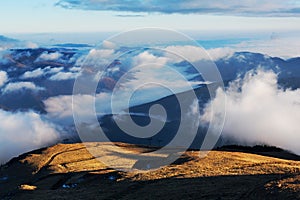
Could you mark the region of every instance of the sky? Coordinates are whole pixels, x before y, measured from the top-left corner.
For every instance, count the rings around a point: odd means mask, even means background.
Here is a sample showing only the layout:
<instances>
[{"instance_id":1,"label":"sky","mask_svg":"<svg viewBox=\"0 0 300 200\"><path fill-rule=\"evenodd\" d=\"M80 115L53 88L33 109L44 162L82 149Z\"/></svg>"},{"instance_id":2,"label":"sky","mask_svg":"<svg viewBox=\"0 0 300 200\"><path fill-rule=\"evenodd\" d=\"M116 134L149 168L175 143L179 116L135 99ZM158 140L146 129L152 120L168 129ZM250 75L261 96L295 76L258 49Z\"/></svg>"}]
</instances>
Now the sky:
<instances>
[{"instance_id":1,"label":"sky","mask_svg":"<svg viewBox=\"0 0 300 200\"><path fill-rule=\"evenodd\" d=\"M292 0L283 1L279 0L270 1L242 0L223 1L219 0L205 1L188 0L179 2L174 0L166 0L162 1L152 0L110 0L32 0L28 1L12 0L0 0L0 17L1 19L0 34L15 33L50 33L73 32L95 32L124 31L137 28L146 27L156 27L173 29L178 30L195 30L199 31L203 30L216 31L222 30L239 31L292 31L300 29L300 2Z\"/></svg>"}]
</instances>

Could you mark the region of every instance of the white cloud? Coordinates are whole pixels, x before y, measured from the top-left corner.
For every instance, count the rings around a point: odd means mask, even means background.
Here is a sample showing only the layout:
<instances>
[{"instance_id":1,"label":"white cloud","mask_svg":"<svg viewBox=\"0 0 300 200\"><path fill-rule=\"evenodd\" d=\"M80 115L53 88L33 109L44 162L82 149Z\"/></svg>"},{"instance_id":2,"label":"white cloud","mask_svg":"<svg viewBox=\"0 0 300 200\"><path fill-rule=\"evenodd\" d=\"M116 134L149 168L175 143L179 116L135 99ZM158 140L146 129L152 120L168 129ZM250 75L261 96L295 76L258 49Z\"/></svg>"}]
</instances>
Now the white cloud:
<instances>
[{"instance_id":1,"label":"white cloud","mask_svg":"<svg viewBox=\"0 0 300 200\"><path fill-rule=\"evenodd\" d=\"M107 65L111 63L114 59L118 58L119 53L116 53L114 49L94 49L90 50L89 54L81 57L76 61L76 66L80 66L83 68L97 68L97 70L104 70Z\"/></svg>"},{"instance_id":2,"label":"white cloud","mask_svg":"<svg viewBox=\"0 0 300 200\"><path fill-rule=\"evenodd\" d=\"M24 79L35 78L45 75L50 74L56 74L57 78L61 78L63 79L65 78L70 79L67 77L70 77L70 74L63 74L65 73L61 72L64 68L65 67L55 67L53 68L49 66L48 67L41 69L43 68L39 68L32 71L28 71L23 74L20 78ZM74 67L69 70L73 72L77 72L80 71L76 68ZM52 76L55 78L55 75ZM57 74L60 73L62 74Z\"/></svg>"},{"instance_id":3,"label":"white cloud","mask_svg":"<svg viewBox=\"0 0 300 200\"><path fill-rule=\"evenodd\" d=\"M44 70L40 68L37 69L33 71L28 71L24 73L21 77L22 79L35 78L42 76L44 74Z\"/></svg>"},{"instance_id":4,"label":"white cloud","mask_svg":"<svg viewBox=\"0 0 300 200\"><path fill-rule=\"evenodd\" d=\"M96 106L97 113L101 115L102 114L110 114L109 110L110 102L110 93L102 93L95 96L91 95L68 95L52 97L44 101L45 106L48 114L51 119L56 120L60 122L73 123L73 109L76 113L80 113L81 119L88 123L95 115L93 108Z\"/></svg>"},{"instance_id":5,"label":"white cloud","mask_svg":"<svg viewBox=\"0 0 300 200\"><path fill-rule=\"evenodd\" d=\"M114 54L115 53L114 49L102 49L96 50L98 49L93 49L91 50L90 51L88 57L91 58L89 57L100 58L111 58Z\"/></svg>"},{"instance_id":6,"label":"white cloud","mask_svg":"<svg viewBox=\"0 0 300 200\"><path fill-rule=\"evenodd\" d=\"M199 47L195 46L185 45L186 46L172 45L174 46L169 46L164 49L166 52L167 50L166 56L170 58L172 61L176 62L180 62L184 60L188 60L191 62L197 61L202 59L206 59L209 58L204 50Z\"/></svg>"},{"instance_id":7,"label":"white cloud","mask_svg":"<svg viewBox=\"0 0 300 200\"><path fill-rule=\"evenodd\" d=\"M56 81L67 80L74 79L78 77L79 75L79 73L65 72L58 72L58 73L50 77L50 80Z\"/></svg>"},{"instance_id":8,"label":"white cloud","mask_svg":"<svg viewBox=\"0 0 300 200\"><path fill-rule=\"evenodd\" d=\"M170 58L173 62L179 62L185 60L189 60L187 61L193 62L201 60L211 60L215 61L219 59L229 57L233 55L234 51L233 49L229 48L217 48L205 50L203 48L196 46L185 45L185 46L174 45L172 46L168 46L163 50L167 51L166 56Z\"/></svg>"},{"instance_id":9,"label":"white cloud","mask_svg":"<svg viewBox=\"0 0 300 200\"><path fill-rule=\"evenodd\" d=\"M6 72L4 71L0 71L0 87L1 87L7 82L8 78L8 76Z\"/></svg>"},{"instance_id":10,"label":"white cloud","mask_svg":"<svg viewBox=\"0 0 300 200\"><path fill-rule=\"evenodd\" d=\"M17 156L23 153L46 146L50 145L58 141L59 135L54 125L42 119L42 118L39 114L32 112L21 113L21 112L16 113L12 113L0 110L0 163L6 162L13 157Z\"/></svg>"},{"instance_id":11,"label":"white cloud","mask_svg":"<svg viewBox=\"0 0 300 200\"><path fill-rule=\"evenodd\" d=\"M247 51L259 53L266 54L273 57L280 57L286 59L300 56L300 44L299 37L291 37L287 36L285 37L271 38L267 40L254 40L246 41L231 47L236 51Z\"/></svg>"},{"instance_id":12,"label":"white cloud","mask_svg":"<svg viewBox=\"0 0 300 200\"><path fill-rule=\"evenodd\" d=\"M46 110L52 118L62 118L71 117L72 115L72 96L70 95L66 95L64 96L60 96L52 97L44 101L45 107L46 105ZM86 98L82 98L86 101L84 102L89 102L89 99Z\"/></svg>"},{"instance_id":13,"label":"white cloud","mask_svg":"<svg viewBox=\"0 0 300 200\"><path fill-rule=\"evenodd\" d=\"M290 36L280 36L276 38L271 37L270 39L250 39L234 45L230 45L227 47L214 48L205 50L199 47L186 45L184 46L175 45L166 47L167 48L163 49L170 53L167 53L164 55L170 59L170 61L177 62L184 61L182 60L186 59L192 62L200 60L209 60L216 61L220 59L225 59L230 57L236 52L245 52L243 51L265 54L272 57L279 57L285 59L293 58L300 56L300 41L298 37Z\"/></svg>"},{"instance_id":14,"label":"white cloud","mask_svg":"<svg viewBox=\"0 0 300 200\"><path fill-rule=\"evenodd\" d=\"M49 66L45 68L46 73L51 74L57 73L62 71L62 70L65 68L61 67L52 68Z\"/></svg>"},{"instance_id":15,"label":"white cloud","mask_svg":"<svg viewBox=\"0 0 300 200\"><path fill-rule=\"evenodd\" d=\"M300 138L300 128L299 124L300 118L300 89L294 90L287 90L279 89L277 83L277 77L275 73L259 70L255 72L252 71L246 74L245 78L232 82L230 86L226 91L227 98L226 115L226 119L223 131L223 137L232 141L235 141L241 144L253 145L258 144L264 144L277 146L291 151L300 155L300 148L299 144ZM222 108L223 103L221 98L223 91L219 90L215 99L209 104L214 106L212 111L212 107L208 106L205 113L202 117L202 122L209 122L211 115L217 117Z\"/></svg>"},{"instance_id":16,"label":"white cloud","mask_svg":"<svg viewBox=\"0 0 300 200\"><path fill-rule=\"evenodd\" d=\"M141 53L133 58L133 65L135 66L147 64L152 64L151 67L154 68L160 68L164 66L168 61L168 58L164 57L159 57L155 56L152 54L146 51L142 53Z\"/></svg>"},{"instance_id":17,"label":"white cloud","mask_svg":"<svg viewBox=\"0 0 300 200\"><path fill-rule=\"evenodd\" d=\"M71 72L77 72L81 71L81 67L73 67L68 70Z\"/></svg>"},{"instance_id":18,"label":"white cloud","mask_svg":"<svg viewBox=\"0 0 300 200\"><path fill-rule=\"evenodd\" d=\"M115 43L105 40L102 42L102 46L101 47L105 49L116 49L117 45Z\"/></svg>"},{"instance_id":19,"label":"white cloud","mask_svg":"<svg viewBox=\"0 0 300 200\"><path fill-rule=\"evenodd\" d=\"M39 47L37 44L29 41L30 42L26 42L26 46L25 44L26 48L29 48L34 49Z\"/></svg>"},{"instance_id":20,"label":"white cloud","mask_svg":"<svg viewBox=\"0 0 300 200\"><path fill-rule=\"evenodd\" d=\"M40 60L45 61L43 60L48 61L55 61L59 59L63 56L61 53L57 52L51 53L45 52L43 53L39 56L37 60L40 61Z\"/></svg>"},{"instance_id":21,"label":"white cloud","mask_svg":"<svg viewBox=\"0 0 300 200\"><path fill-rule=\"evenodd\" d=\"M30 82L14 82L16 83L11 83L7 84L3 91L5 93L10 92L17 91L25 89L31 90L35 91L44 90L44 88L36 86L34 83Z\"/></svg>"},{"instance_id":22,"label":"white cloud","mask_svg":"<svg viewBox=\"0 0 300 200\"><path fill-rule=\"evenodd\" d=\"M215 48L213 49L209 49L207 50L208 54L214 62L215 61L221 59L225 59L230 57L236 52L231 48Z\"/></svg>"}]
</instances>

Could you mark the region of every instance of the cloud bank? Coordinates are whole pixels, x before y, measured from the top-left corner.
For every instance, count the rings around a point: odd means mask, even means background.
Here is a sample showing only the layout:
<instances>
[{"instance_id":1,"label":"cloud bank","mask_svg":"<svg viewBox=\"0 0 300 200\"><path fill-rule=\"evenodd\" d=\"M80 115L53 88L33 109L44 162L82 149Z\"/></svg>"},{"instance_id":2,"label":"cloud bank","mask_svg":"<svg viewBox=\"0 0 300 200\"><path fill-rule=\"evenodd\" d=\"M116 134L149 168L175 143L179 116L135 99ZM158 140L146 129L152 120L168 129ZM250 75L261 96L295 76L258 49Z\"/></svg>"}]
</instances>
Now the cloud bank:
<instances>
[{"instance_id":1,"label":"cloud bank","mask_svg":"<svg viewBox=\"0 0 300 200\"><path fill-rule=\"evenodd\" d=\"M231 48L223 47L225 48L214 48L205 50L206 54L201 47L197 46L185 45L186 46L174 45L173 46L169 46L164 49L165 51L170 52L165 55L174 62L180 62L185 60L183 59L189 58L189 60L193 62L201 60L205 60L209 59L215 61L216 61L223 58L229 57L233 55L235 51ZM175 56L179 55L183 57L181 57ZM173 53L177 54L176 55L172 54Z\"/></svg>"},{"instance_id":2,"label":"cloud bank","mask_svg":"<svg viewBox=\"0 0 300 200\"><path fill-rule=\"evenodd\" d=\"M174 13L187 14L195 13L200 14L212 14L235 15L245 15L278 16L298 16L300 12L300 6L299 2L292 0L283 1L281 0L275 0L271 1L267 0L256 1L242 0L234 0L228 1L218 0L206 1L192 0L180 1L168 0L162 1L150 0L146 1L142 0L126 0L128 1L118 0L107 1L99 0L61 0L56 3L56 5L64 8L73 9L93 10L108 11L119 11L139 13L143 12L150 13L159 13L170 14Z\"/></svg>"},{"instance_id":3,"label":"cloud bank","mask_svg":"<svg viewBox=\"0 0 300 200\"><path fill-rule=\"evenodd\" d=\"M243 79L239 79L233 82L225 92L227 96L226 119L223 131L223 137L231 143L238 143L244 145L248 145L265 144L280 147L291 151L299 155L300 155L300 148L299 144L300 138L300 127L299 123L300 119L300 89L294 90L284 90L279 88L277 84L277 75L270 71L257 70L248 72ZM214 109L213 111L210 106L207 106L205 113L202 117L202 122L209 122L211 115L217 117L222 105L221 98L219 98L223 91L220 90L214 100L209 105L213 105Z\"/></svg>"},{"instance_id":4,"label":"cloud bank","mask_svg":"<svg viewBox=\"0 0 300 200\"><path fill-rule=\"evenodd\" d=\"M29 112L23 113L22 112L16 113L12 113L1 110L0 111L0 163L4 163L13 157L17 156L22 153L26 152L46 146L50 145L58 141L59 135L54 125L42 119L42 117L38 114L33 112Z\"/></svg>"},{"instance_id":5,"label":"cloud bank","mask_svg":"<svg viewBox=\"0 0 300 200\"><path fill-rule=\"evenodd\" d=\"M286 59L300 56L300 42L298 36L289 36L274 38L271 35L271 38L267 40L251 40L240 43L231 47L234 51L247 51L259 53L266 54L270 56L279 57Z\"/></svg>"}]
</instances>

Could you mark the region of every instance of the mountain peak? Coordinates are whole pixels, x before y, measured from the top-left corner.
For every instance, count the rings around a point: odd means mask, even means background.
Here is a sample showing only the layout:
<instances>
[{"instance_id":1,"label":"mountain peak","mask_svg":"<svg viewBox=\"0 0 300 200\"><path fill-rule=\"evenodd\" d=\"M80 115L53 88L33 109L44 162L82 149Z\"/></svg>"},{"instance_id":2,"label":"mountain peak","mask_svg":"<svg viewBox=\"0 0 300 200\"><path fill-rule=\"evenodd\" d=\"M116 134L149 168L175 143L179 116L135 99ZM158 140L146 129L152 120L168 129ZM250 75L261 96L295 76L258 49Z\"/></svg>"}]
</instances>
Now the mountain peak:
<instances>
[{"instance_id":1,"label":"mountain peak","mask_svg":"<svg viewBox=\"0 0 300 200\"><path fill-rule=\"evenodd\" d=\"M5 35L0 35L0 42L12 43L13 42L19 42L19 40L18 40L4 36Z\"/></svg>"}]
</instances>

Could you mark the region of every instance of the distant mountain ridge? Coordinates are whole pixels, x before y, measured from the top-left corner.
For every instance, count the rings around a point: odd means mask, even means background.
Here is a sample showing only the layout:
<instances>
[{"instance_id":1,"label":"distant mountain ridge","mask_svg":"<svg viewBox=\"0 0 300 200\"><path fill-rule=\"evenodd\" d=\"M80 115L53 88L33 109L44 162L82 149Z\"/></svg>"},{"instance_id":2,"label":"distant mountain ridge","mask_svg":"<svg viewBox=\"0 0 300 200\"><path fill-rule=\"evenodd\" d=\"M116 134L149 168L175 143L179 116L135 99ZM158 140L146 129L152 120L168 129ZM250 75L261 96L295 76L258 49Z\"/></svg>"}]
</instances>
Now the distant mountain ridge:
<instances>
[{"instance_id":1,"label":"distant mountain ridge","mask_svg":"<svg viewBox=\"0 0 300 200\"><path fill-rule=\"evenodd\" d=\"M7 37L6 37L2 35L0 35L0 42L18 42L19 40Z\"/></svg>"},{"instance_id":2,"label":"distant mountain ridge","mask_svg":"<svg viewBox=\"0 0 300 200\"><path fill-rule=\"evenodd\" d=\"M231 81L251 70L261 68L273 71L278 74L278 78L279 84L286 88L300 88L300 57L285 60L277 57L271 57L259 53L243 52L236 52L231 57L219 59L215 62L226 85ZM16 82L25 81L21 76L26 72L33 71L37 69L44 69L50 66L53 68L62 68L62 72L69 73L71 68L75 66L77 59L79 59L82 54L87 52L74 48L57 47L53 48L20 49L11 49L5 57L6 61L4 62L0 62L0 71L6 71L11 81ZM56 80L58 81L49 80L50 75L46 74L40 77L32 78L26 80L32 82L41 87L45 88L45 90L29 95L33 95L33 98L28 98L28 92L21 95L18 101L23 102L29 101L29 99L36 99L31 103L26 103L27 106L18 108L17 106L10 106L19 104L9 97L10 94L2 94L0 98L0 106L5 108L14 110L23 109L33 109L39 111L45 112L42 101L47 98L59 95L71 95L73 91L73 87L74 79L66 80ZM52 54L59 54L60 56L59 60L48 60L38 61L38 59L43 53ZM190 63L182 62L177 64L180 67L185 68L187 73L196 73L189 64ZM119 72L110 72L110 80L120 77ZM3 36L0 39L11 41L15 41L14 39L10 39ZM64 84L63 88L57 86L62 84ZM141 102L141 104L150 103L148 102ZM156 98L157 99L164 98L164 96ZM101 83L99 87L103 85Z\"/></svg>"}]
</instances>

